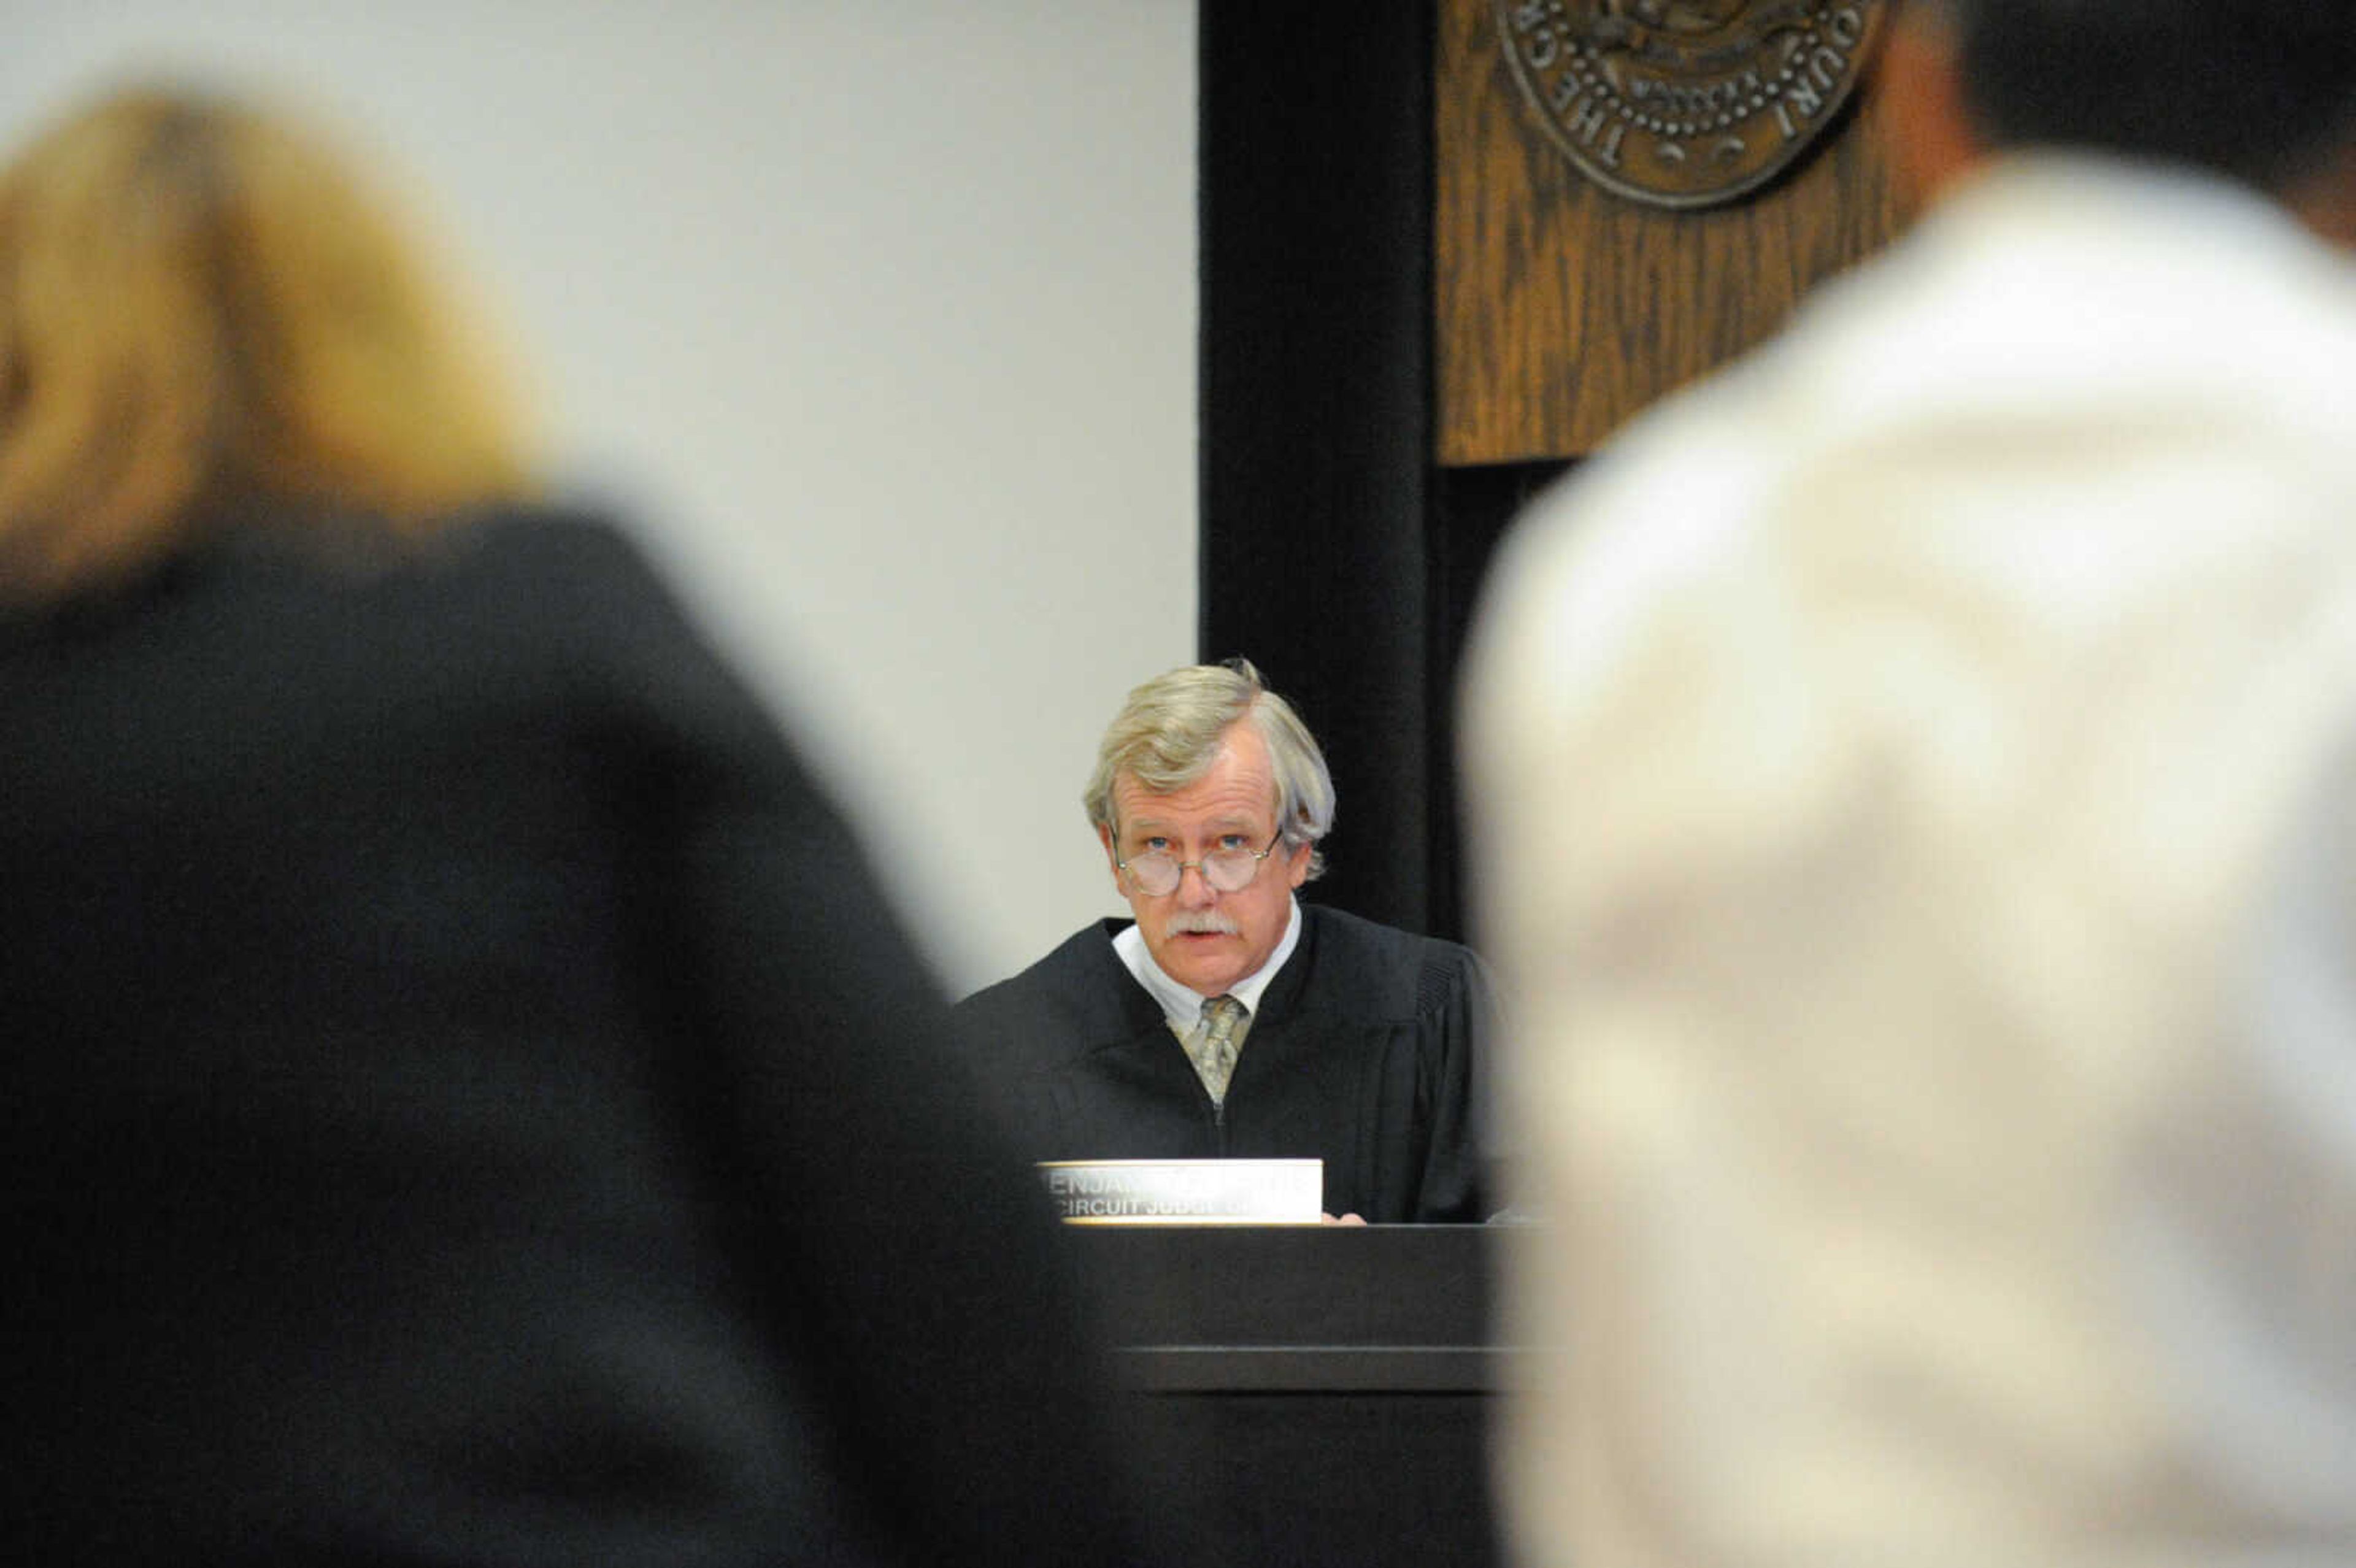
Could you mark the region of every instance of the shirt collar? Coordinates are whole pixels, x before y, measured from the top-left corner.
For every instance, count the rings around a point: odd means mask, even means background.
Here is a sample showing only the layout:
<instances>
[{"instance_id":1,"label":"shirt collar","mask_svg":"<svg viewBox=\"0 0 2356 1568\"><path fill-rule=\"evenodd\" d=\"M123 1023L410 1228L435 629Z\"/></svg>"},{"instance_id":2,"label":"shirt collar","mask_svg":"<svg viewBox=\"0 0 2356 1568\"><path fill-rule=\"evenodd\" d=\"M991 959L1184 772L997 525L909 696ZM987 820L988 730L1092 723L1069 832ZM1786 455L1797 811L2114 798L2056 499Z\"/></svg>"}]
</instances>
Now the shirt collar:
<instances>
[{"instance_id":1,"label":"shirt collar","mask_svg":"<svg viewBox=\"0 0 2356 1568\"><path fill-rule=\"evenodd\" d=\"M1126 966L1161 1006L1172 1027L1190 1030L1198 1020L1205 997L1167 975L1155 962L1139 927L1134 923L1113 936L1113 947ZM1297 897L1289 901L1289 917L1285 932L1265 965L1226 992L1243 1003L1248 1011L1256 1014L1258 999L1297 945L1303 923Z\"/></svg>"}]
</instances>

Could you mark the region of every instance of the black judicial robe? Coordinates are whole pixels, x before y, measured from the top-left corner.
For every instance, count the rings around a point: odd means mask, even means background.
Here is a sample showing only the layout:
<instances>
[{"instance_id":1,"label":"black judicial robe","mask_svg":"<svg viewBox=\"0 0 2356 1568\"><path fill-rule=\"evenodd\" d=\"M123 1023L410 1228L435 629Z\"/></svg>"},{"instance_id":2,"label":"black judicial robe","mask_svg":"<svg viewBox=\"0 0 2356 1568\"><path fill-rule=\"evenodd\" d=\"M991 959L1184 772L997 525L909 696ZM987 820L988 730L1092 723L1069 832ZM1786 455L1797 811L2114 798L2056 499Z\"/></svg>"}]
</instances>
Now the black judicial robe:
<instances>
[{"instance_id":1,"label":"black judicial robe","mask_svg":"<svg viewBox=\"0 0 2356 1568\"><path fill-rule=\"evenodd\" d=\"M1001 1086L1020 1147L1033 1159L1320 1157L1325 1210L1357 1213L1372 1223L1477 1221L1486 1217L1476 1082L1492 1000L1483 966L1468 948L1379 925L1343 912L1303 904L1301 942L1260 997L1221 1114L1216 1113L1156 1001L1122 964L1110 941L1129 922L1110 918L1085 928L1023 972L968 997L953 1011L970 1071Z\"/></svg>"}]
</instances>

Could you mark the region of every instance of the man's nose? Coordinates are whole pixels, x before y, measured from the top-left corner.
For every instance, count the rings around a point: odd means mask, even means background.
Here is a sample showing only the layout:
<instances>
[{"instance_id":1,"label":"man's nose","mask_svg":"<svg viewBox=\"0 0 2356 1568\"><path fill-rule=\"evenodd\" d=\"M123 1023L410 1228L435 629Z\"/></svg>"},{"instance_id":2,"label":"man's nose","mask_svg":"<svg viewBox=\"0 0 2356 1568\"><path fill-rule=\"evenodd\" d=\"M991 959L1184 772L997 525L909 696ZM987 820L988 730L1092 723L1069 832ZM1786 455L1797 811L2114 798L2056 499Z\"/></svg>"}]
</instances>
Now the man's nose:
<instances>
[{"instance_id":1,"label":"man's nose","mask_svg":"<svg viewBox=\"0 0 2356 1568\"><path fill-rule=\"evenodd\" d=\"M1217 891L1209 883L1200 863L1182 863L1179 884L1174 895L1188 908L1206 907L1216 901Z\"/></svg>"}]
</instances>

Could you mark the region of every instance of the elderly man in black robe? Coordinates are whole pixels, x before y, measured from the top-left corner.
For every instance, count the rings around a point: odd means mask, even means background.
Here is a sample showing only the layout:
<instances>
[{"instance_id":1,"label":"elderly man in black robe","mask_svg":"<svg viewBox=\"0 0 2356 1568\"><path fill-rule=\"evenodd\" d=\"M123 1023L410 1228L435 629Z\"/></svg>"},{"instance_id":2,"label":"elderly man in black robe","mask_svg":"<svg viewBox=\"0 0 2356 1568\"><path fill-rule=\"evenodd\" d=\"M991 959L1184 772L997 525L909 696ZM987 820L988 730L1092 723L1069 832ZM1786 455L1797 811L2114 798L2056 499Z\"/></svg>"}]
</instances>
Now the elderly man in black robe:
<instances>
[{"instance_id":1,"label":"elderly man in black robe","mask_svg":"<svg viewBox=\"0 0 2356 1568\"><path fill-rule=\"evenodd\" d=\"M1171 670L1133 690L1107 731L1084 800L1116 885L1135 917L1092 923L1030 967L958 1003L957 1021L982 1074L1005 1089L1019 1138L1036 1160L1313 1157L1323 1161L1324 1211L1376 1223L1472 1221L1485 1217L1478 1105L1481 1043L1492 1008L1485 971L1469 949L1299 901L1295 892L1323 869L1317 844L1332 825L1334 794L1326 763L1305 725L1247 660Z\"/></svg>"}]
</instances>

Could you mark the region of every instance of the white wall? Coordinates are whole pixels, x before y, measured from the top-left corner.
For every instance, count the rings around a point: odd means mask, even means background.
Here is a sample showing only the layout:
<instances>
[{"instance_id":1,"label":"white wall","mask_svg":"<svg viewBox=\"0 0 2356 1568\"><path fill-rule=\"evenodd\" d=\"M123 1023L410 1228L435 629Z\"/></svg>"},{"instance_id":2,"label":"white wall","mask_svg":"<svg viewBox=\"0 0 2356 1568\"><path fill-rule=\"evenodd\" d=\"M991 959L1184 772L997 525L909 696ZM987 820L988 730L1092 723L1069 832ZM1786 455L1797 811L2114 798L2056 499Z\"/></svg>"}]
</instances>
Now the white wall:
<instances>
[{"instance_id":1,"label":"white wall","mask_svg":"<svg viewBox=\"0 0 2356 1568\"><path fill-rule=\"evenodd\" d=\"M953 988L1011 973L1095 913L1119 911L1076 804L1098 731L1130 684L1192 656L1194 617L1194 5L1188 0L0 0L0 135L7 139L126 70L177 72L290 96L420 187L494 306L516 323L568 482L626 502L714 635L811 742Z\"/></svg>"}]
</instances>

